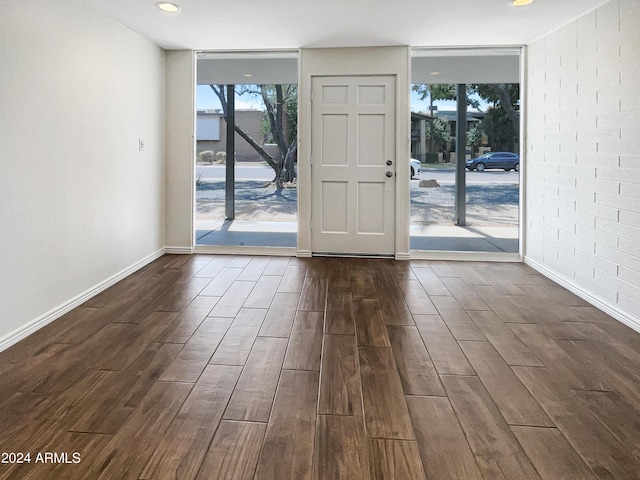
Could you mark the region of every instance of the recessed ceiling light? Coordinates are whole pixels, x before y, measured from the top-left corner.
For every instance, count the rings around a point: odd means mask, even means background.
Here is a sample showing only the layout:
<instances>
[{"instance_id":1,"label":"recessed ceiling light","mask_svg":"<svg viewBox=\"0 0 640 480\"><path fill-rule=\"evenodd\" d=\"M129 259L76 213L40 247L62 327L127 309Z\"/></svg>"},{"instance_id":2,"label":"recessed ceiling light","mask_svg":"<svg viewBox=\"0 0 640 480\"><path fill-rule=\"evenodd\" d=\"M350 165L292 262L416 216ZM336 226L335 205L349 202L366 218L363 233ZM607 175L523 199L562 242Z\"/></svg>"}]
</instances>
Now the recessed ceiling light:
<instances>
[{"instance_id":1,"label":"recessed ceiling light","mask_svg":"<svg viewBox=\"0 0 640 480\"><path fill-rule=\"evenodd\" d=\"M160 2L155 5L161 10L165 12L172 13L177 13L180 11L180 7L176 4L168 2Z\"/></svg>"},{"instance_id":2,"label":"recessed ceiling light","mask_svg":"<svg viewBox=\"0 0 640 480\"><path fill-rule=\"evenodd\" d=\"M243 76L248 78L253 77L253 74L249 73L245 73L244 75L243 73Z\"/></svg>"},{"instance_id":3,"label":"recessed ceiling light","mask_svg":"<svg viewBox=\"0 0 640 480\"><path fill-rule=\"evenodd\" d=\"M511 6L517 6L515 7L525 6L530 4L535 0L511 0L510 3Z\"/></svg>"},{"instance_id":4,"label":"recessed ceiling light","mask_svg":"<svg viewBox=\"0 0 640 480\"><path fill-rule=\"evenodd\" d=\"M433 76L438 75L441 73L438 71L434 71L429 73L431 74L429 75L435 75Z\"/></svg>"}]
</instances>

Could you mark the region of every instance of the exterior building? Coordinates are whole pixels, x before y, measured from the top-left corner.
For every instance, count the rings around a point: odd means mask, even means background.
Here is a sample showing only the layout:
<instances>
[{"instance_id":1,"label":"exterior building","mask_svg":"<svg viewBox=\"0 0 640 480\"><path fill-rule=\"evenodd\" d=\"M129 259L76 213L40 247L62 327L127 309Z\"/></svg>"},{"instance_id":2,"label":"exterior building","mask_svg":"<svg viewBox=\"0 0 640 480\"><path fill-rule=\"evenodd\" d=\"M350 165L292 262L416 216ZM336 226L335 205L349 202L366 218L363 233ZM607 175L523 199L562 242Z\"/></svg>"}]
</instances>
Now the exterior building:
<instances>
[{"instance_id":1,"label":"exterior building","mask_svg":"<svg viewBox=\"0 0 640 480\"><path fill-rule=\"evenodd\" d=\"M213 110L198 110L196 120L196 154L207 150L215 152L226 152L226 124L222 112ZM260 144L264 145L263 140L262 123L264 112L257 110L235 110L235 123ZM235 138L235 149L236 161L260 161L260 157L255 151L237 132Z\"/></svg>"}]
</instances>

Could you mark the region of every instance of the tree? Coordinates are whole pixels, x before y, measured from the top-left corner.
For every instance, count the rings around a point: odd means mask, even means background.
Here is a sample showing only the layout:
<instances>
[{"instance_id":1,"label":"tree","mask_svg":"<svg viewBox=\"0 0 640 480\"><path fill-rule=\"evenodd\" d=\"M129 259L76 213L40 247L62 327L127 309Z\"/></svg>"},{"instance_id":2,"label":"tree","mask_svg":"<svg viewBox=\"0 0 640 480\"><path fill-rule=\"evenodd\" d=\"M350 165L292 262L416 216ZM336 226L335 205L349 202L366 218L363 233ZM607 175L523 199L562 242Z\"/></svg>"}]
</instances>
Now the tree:
<instances>
[{"instance_id":1,"label":"tree","mask_svg":"<svg viewBox=\"0 0 640 480\"><path fill-rule=\"evenodd\" d=\"M430 115L433 115L434 108L433 104L434 100L450 100L455 99L455 85L447 84L414 84L411 89L418 93L421 101L428 97L430 102ZM434 122L430 122L427 132L429 143L428 151L433 152L437 150L442 150L442 148L436 145L436 135L437 127L434 131L434 126L430 125Z\"/></svg>"},{"instance_id":2,"label":"tree","mask_svg":"<svg viewBox=\"0 0 640 480\"><path fill-rule=\"evenodd\" d=\"M449 126L446 120L439 118L435 118L426 124L426 135L429 142L435 152L446 151L450 141L451 141L451 135L449 130Z\"/></svg>"},{"instance_id":3,"label":"tree","mask_svg":"<svg viewBox=\"0 0 640 480\"><path fill-rule=\"evenodd\" d=\"M258 86L242 86L238 94L252 94L260 96L265 106L267 119L272 140L278 146L278 154L275 158L270 154L254 139L238 125L234 125L234 129L261 157L275 172L274 182L278 190L283 188L285 182L293 182L296 177L294 165L297 154L297 128L292 128L292 124L289 118L291 114L291 104L295 104L297 109L297 89L295 85L262 85ZM225 85L210 85L210 87L219 99L221 104L225 121L227 118L227 103Z\"/></svg>"},{"instance_id":4,"label":"tree","mask_svg":"<svg viewBox=\"0 0 640 480\"><path fill-rule=\"evenodd\" d=\"M519 112L517 108L519 103L519 84L484 84L472 86L479 96L488 103L492 104L485 113L485 117L482 121L480 125L489 138L489 142L495 151L512 151L519 138Z\"/></svg>"},{"instance_id":5,"label":"tree","mask_svg":"<svg viewBox=\"0 0 640 480\"><path fill-rule=\"evenodd\" d=\"M519 112L517 108L519 101L520 91L519 84L475 84L470 86L471 90L486 102L492 104L496 107L501 108L504 112L508 120L516 127L519 125Z\"/></svg>"},{"instance_id":6,"label":"tree","mask_svg":"<svg viewBox=\"0 0 640 480\"><path fill-rule=\"evenodd\" d=\"M498 150L511 149L518 138L519 118L518 104L519 100L519 84L467 84L467 104L481 111L481 100L485 103L493 105L484 114L492 116L486 123L483 121L480 126L487 134L493 147ZM420 99L423 100L429 96L432 108L433 100L456 100L455 84L416 84L411 88L420 94ZM488 127L492 129L491 135L488 130ZM502 114L498 114L498 110L502 110ZM492 109L497 110L490 113Z\"/></svg>"},{"instance_id":7,"label":"tree","mask_svg":"<svg viewBox=\"0 0 640 480\"><path fill-rule=\"evenodd\" d=\"M512 151L514 143L518 141L518 131L514 127L513 123L507 115L504 109L494 107L490 107L487 111L485 117L481 122L480 126L489 138L489 142L495 151Z\"/></svg>"},{"instance_id":8,"label":"tree","mask_svg":"<svg viewBox=\"0 0 640 480\"><path fill-rule=\"evenodd\" d=\"M472 128L468 129L467 134L467 144L472 148L474 153L476 153L478 148L482 145L482 141L485 135L486 135L481 123L475 123Z\"/></svg>"},{"instance_id":9,"label":"tree","mask_svg":"<svg viewBox=\"0 0 640 480\"><path fill-rule=\"evenodd\" d=\"M259 88L262 99L265 106L272 139L277 144L280 155L276 160L280 170L275 170L276 176L275 181L278 188L282 188L282 183L295 181L295 171L294 164L297 154L297 130L292 132L290 118L292 104L295 104L295 115L297 119L297 85L260 85Z\"/></svg>"}]
</instances>

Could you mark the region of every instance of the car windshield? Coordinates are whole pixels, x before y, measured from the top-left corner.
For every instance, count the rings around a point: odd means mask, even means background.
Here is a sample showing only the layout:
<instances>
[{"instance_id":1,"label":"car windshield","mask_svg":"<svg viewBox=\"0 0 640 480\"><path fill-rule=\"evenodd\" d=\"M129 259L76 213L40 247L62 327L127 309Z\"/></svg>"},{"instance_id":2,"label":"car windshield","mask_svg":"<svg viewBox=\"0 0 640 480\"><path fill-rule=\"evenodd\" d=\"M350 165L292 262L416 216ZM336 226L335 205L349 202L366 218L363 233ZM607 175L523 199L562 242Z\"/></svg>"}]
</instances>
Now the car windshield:
<instances>
[{"instance_id":1,"label":"car windshield","mask_svg":"<svg viewBox=\"0 0 640 480\"><path fill-rule=\"evenodd\" d=\"M486 153L482 155L476 158L489 158L491 155L491 153Z\"/></svg>"}]
</instances>

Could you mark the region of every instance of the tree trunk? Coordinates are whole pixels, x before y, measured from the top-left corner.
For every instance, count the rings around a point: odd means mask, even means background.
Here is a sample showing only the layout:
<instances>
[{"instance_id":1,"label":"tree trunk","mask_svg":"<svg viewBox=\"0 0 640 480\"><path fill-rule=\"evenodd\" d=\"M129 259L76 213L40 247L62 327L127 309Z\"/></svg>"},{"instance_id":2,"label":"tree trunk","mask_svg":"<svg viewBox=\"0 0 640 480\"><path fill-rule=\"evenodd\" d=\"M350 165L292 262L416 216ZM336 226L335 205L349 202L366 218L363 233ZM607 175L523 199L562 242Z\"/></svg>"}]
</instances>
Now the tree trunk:
<instances>
[{"instance_id":1,"label":"tree trunk","mask_svg":"<svg viewBox=\"0 0 640 480\"><path fill-rule=\"evenodd\" d=\"M237 133L258 153L265 162L271 166L275 173L274 180L277 184L282 172L282 164L275 159L245 131L237 125L235 125L233 130ZM223 114L226 122L227 115L227 104L223 85L209 85L210 87L218 97L221 103Z\"/></svg>"},{"instance_id":2,"label":"tree trunk","mask_svg":"<svg viewBox=\"0 0 640 480\"><path fill-rule=\"evenodd\" d=\"M517 127L519 124L519 115L513 106L511 99L509 90L508 85L504 84L490 84L486 86L491 88L500 98L500 103L506 114L508 119L513 123L514 127Z\"/></svg>"},{"instance_id":3,"label":"tree trunk","mask_svg":"<svg viewBox=\"0 0 640 480\"><path fill-rule=\"evenodd\" d=\"M275 160L279 167L276 178L276 187L279 189L283 188L283 182L288 181L284 179L282 174L286 171L287 178L292 172L287 171L286 161L286 159L291 150L284 133L284 121L285 117L284 112L285 108L284 93L283 95L282 85L275 85L276 99L275 105L270 101L267 89L265 85L261 85L260 90L266 109L271 133L274 141L278 147L279 155Z\"/></svg>"},{"instance_id":4,"label":"tree trunk","mask_svg":"<svg viewBox=\"0 0 640 480\"><path fill-rule=\"evenodd\" d=\"M430 107L430 111L429 113L431 117L430 123L429 134L429 152L433 152L435 147L434 146L433 123L434 114L433 105L433 96L431 92L431 89L429 88Z\"/></svg>"},{"instance_id":5,"label":"tree trunk","mask_svg":"<svg viewBox=\"0 0 640 480\"><path fill-rule=\"evenodd\" d=\"M296 175L294 163L296 159L297 155L297 135L291 143L284 159L284 163L282 172L281 176L283 182L292 182L296 179Z\"/></svg>"}]
</instances>

